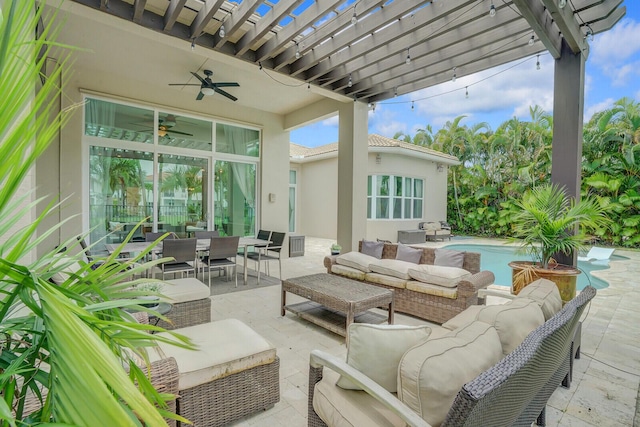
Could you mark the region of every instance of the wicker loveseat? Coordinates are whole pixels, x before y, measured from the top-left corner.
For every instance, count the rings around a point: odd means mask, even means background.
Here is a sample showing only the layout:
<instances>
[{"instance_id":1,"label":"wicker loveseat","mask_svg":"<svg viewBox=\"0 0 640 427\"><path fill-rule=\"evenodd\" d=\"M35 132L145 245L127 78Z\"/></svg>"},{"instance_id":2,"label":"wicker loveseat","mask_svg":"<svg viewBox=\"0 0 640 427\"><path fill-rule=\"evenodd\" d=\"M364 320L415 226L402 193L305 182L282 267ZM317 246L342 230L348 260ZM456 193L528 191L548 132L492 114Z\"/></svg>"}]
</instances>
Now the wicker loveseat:
<instances>
[{"instance_id":1,"label":"wicker loveseat","mask_svg":"<svg viewBox=\"0 0 640 427\"><path fill-rule=\"evenodd\" d=\"M413 281L389 277L379 273L364 272L337 265L337 256L333 255L325 257L324 264L328 273L341 275L373 285L394 290L395 294L394 299L395 311L408 314L437 323L443 323L450 319L470 306L484 303L484 299L478 297L478 290L485 288L494 282L495 276L491 271L480 271L480 253L465 252L462 268L472 274L463 280L458 281L456 287L431 286ZM436 248L421 248L422 254L419 263L433 265L436 257ZM398 244L384 243L381 259L395 259L398 249ZM362 251L362 241L358 249Z\"/></svg>"},{"instance_id":2,"label":"wicker loveseat","mask_svg":"<svg viewBox=\"0 0 640 427\"><path fill-rule=\"evenodd\" d=\"M543 426L547 400L560 384L568 387L573 338L586 304L596 295L595 288L587 287L575 298L552 315L545 312L541 323L503 357L485 367L487 347L495 346L490 339L501 341L506 331L498 329L513 322L514 317L519 319L521 314L506 306L501 312L505 317L494 325L476 319L444 335L435 328L427 338L400 349L401 355L397 367L397 393L389 389L389 385L379 379L384 373L382 362L374 362L368 371L355 364L350 346L347 362L319 350L312 350L310 357L308 426L360 425L377 426L427 426L431 425L452 426L529 426L535 422ZM395 324L384 332L387 339L377 339L365 349L381 358L387 353L383 347L394 341L392 334L399 333ZM465 344L451 346L449 352L441 350L443 340L460 338L464 334L456 332L475 328L482 332ZM544 312L540 301L524 297L518 307L530 306ZM439 358L444 369L434 369L433 358ZM353 333L373 325L355 325ZM346 378L351 387L340 385ZM491 336L497 332L500 338Z\"/></svg>"}]
</instances>

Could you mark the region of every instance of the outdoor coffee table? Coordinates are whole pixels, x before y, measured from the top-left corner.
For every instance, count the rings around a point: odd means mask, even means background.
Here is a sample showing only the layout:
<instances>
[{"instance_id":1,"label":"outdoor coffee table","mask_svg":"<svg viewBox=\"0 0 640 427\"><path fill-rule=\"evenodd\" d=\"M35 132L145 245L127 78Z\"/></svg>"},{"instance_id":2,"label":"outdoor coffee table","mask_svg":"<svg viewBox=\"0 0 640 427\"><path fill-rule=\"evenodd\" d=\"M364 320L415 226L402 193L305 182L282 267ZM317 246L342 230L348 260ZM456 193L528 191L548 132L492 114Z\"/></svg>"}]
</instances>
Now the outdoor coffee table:
<instances>
[{"instance_id":1,"label":"outdoor coffee table","mask_svg":"<svg viewBox=\"0 0 640 427\"><path fill-rule=\"evenodd\" d=\"M281 316L285 316L285 310L292 312L302 318L325 328L335 333L346 337L348 342L347 329L352 322L364 323L383 323L386 319L389 324L393 324L394 310L394 295L393 291L342 277L325 273L311 275L282 280ZM286 305L286 292L304 297L309 300L301 303ZM367 310L388 305L388 317Z\"/></svg>"}]
</instances>

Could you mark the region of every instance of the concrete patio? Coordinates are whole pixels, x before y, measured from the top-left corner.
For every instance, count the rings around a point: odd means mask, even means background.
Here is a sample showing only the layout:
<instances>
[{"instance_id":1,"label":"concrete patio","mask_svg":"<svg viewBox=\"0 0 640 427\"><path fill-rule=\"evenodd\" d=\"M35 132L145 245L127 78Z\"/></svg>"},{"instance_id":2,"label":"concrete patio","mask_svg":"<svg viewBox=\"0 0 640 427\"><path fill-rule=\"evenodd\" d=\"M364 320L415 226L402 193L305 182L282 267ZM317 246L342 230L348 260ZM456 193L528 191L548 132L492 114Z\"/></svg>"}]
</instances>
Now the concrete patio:
<instances>
[{"instance_id":1,"label":"concrete patio","mask_svg":"<svg viewBox=\"0 0 640 427\"><path fill-rule=\"evenodd\" d=\"M547 405L547 425L552 426L640 426L640 421L637 408L640 379L640 290L640 253L617 249L616 254L626 256L629 260L611 262L611 268L595 273L610 283L609 287L601 290L583 316L582 357L576 361L573 381L570 389L558 388ZM271 286L262 288L212 297L212 319L236 318L245 322L275 345L280 358L281 401L268 411L247 418L233 425L242 426L306 426L309 352L313 349L321 349L338 356L346 357L346 349L343 338L288 313L284 318L280 316L280 286ZM306 237L305 256L282 260L283 278L300 276L324 271L322 260L329 251L331 240ZM398 314L394 323L415 325L429 322ZM464 243L495 243L484 238ZM499 298L490 298L488 304L501 302ZM448 243L438 242L427 245L440 246ZM291 294L289 302L295 302L297 297ZM271 272L278 271L274 263Z\"/></svg>"}]
</instances>

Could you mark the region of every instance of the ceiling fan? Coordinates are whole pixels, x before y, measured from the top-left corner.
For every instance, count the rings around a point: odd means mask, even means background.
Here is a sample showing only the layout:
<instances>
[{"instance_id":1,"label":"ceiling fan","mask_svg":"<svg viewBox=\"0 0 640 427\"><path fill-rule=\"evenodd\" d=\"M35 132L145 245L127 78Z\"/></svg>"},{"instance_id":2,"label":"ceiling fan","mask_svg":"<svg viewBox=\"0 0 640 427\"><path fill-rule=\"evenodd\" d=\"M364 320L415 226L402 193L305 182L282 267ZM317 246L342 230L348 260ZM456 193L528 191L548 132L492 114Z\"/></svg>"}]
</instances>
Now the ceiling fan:
<instances>
[{"instance_id":1,"label":"ceiling fan","mask_svg":"<svg viewBox=\"0 0 640 427\"><path fill-rule=\"evenodd\" d=\"M195 83L191 84L190 83L178 84L168 84L171 86L200 86L200 91L195 100L201 100L205 95L207 96L214 95L216 92L236 102L236 97L221 89L223 87L239 87L238 82L213 82L211 79L213 72L209 70L204 70L205 77L203 78L196 73L192 72L190 73L199 80L200 84Z\"/></svg>"},{"instance_id":2,"label":"ceiling fan","mask_svg":"<svg viewBox=\"0 0 640 427\"><path fill-rule=\"evenodd\" d=\"M158 117L158 133L159 137L165 137L168 133L189 136L193 136L193 134L172 129L177 123L177 117L172 114L168 114L164 117ZM145 129L140 132L149 132L154 129Z\"/></svg>"}]
</instances>

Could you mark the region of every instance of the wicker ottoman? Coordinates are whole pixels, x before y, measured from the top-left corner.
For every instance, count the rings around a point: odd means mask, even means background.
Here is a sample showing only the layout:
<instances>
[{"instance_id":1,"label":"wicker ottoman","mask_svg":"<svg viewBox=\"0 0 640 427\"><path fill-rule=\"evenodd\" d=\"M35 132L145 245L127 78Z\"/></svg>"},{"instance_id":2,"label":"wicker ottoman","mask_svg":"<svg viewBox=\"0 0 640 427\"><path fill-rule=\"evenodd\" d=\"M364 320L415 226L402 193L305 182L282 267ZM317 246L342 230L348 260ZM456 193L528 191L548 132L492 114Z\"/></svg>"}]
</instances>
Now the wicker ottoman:
<instances>
[{"instance_id":1,"label":"wicker ottoman","mask_svg":"<svg viewBox=\"0 0 640 427\"><path fill-rule=\"evenodd\" d=\"M156 324L168 330L182 328L209 322L211 321L211 303L209 287L196 278L181 278L183 279L166 280L162 292L167 298L167 302L172 303L172 308L166 315L171 321L171 323L161 320Z\"/></svg>"},{"instance_id":2,"label":"wicker ottoman","mask_svg":"<svg viewBox=\"0 0 640 427\"><path fill-rule=\"evenodd\" d=\"M180 329L177 332L190 338L198 348L196 352L168 345L160 344L160 354L150 354L151 358L174 357L178 365L179 377L179 397L177 403L178 414L191 421L197 427L212 427L225 425L254 413L271 407L280 400L279 389L279 362L275 347L248 326L237 319L227 319Z\"/></svg>"}]
</instances>

